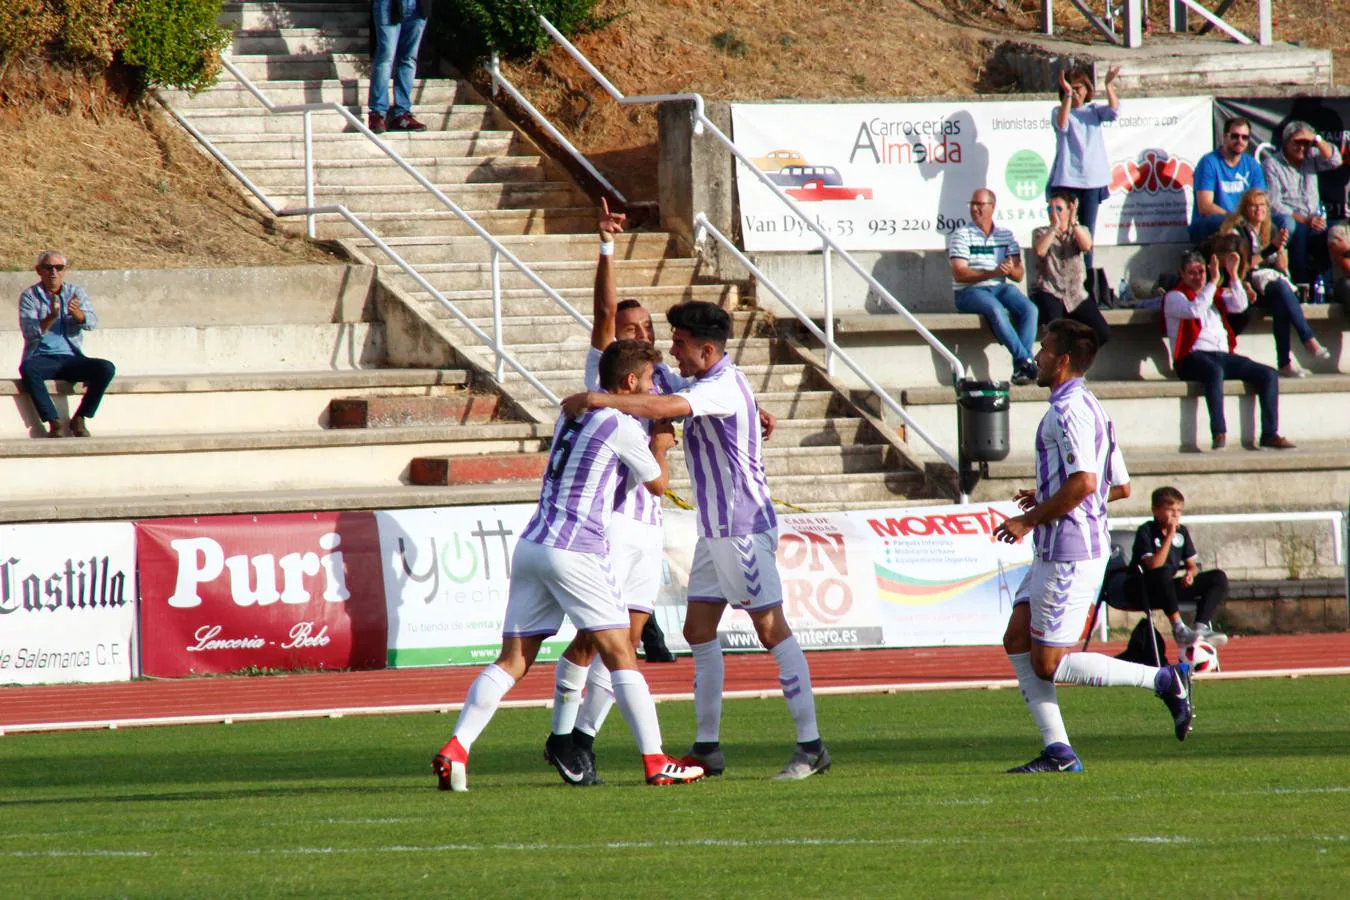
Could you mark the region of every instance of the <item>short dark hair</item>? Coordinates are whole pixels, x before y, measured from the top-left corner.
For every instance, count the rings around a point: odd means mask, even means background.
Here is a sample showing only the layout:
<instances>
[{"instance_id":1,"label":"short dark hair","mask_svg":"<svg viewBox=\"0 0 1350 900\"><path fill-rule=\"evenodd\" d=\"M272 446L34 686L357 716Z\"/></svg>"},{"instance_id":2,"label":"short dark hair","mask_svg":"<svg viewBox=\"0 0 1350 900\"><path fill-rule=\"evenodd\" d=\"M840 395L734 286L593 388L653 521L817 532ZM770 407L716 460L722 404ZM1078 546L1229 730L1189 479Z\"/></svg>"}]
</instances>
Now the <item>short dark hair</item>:
<instances>
[{"instance_id":1,"label":"short dark hair","mask_svg":"<svg viewBox=\"0 0 1350 900\"><path fill-rule=\"evenodd\" d=\"M612 392L618 389L626 375L639 373L644 365L660 363L662 356L661 352L653 346L642 341L632 340L617 340L610 344L602 354L599 363L599 373L600 385L604 390Z\"/></svg>"},{"instance_id":2,"label":"short dark hair","mask_svg":"<svg viewBox=\"0 0 1350 900\"><path fill-rule=\"evenodd\" d=\"M1095 332L1088 326L1075 320L1060 318L1050 322L1047 327L1047 338L1053 338L1053 345L1058 354L1069 355L1071 368L1079 374L1085 373L1093 363L1098 349L1098 342Z\"/></svg>"},{"instance_id":3,"label":"short dark hair","mask_svg":"<svg viewBox=\"0 0 1350 900\"><path fill-rule=\"evenodd\" d=\"M1189 264L1198 263L1203 266L1207 264L1206 257L1199 251L1192 249L1184 251L1181 255L1179 265L1179 270L1184 270Z\"/></svg>"},{"instance_id":4,"label":"short dark hair","mask_svg":"<svg viewBox=\"0 0 1350 900\"><path fill-rule=\"evenodd\" d=\"M1162 486L1153 491L1151 497L1151 507L1156 508L1171 503L1184 504L1185 499L1181 492L1173 486Z\"/></svg>"},{"instance_id":5,"label":"short dark hair","mask_svg":"<svg viewBox=\"0 0 1350 900\"><path fill-rule=\"evenodd\" d=\"M1071 189L1059 187L1052 190L1049 196L1049 200L1059 199L1063 201L1067 204L1077 204L1078 200L1077 194Z\"/></svg>"},{"instance_id":6,"label":"short dark hair","mask_svg":"<svg viewBox=\"0 0 1350 900\"><path fill-rule=\"evenodd\" d=\"M1247 118L1238 116L1229 118L1224 121L1223 134L1227 135L1234 127L1241 125L1246 125L1250 132L1252 127L1250 122Z\"/></svg>"},{"instance_id":7,"label":"short dark hair","mask_svg":"<svg viewBox=\"0 0 1350 900\"><path fill-rule=\"evenodd\" d=\"M640 308L642 305L638 299L628 298L619 302L616 307L616 312L623 311L634 308Z\"/></svg>"},{"instance_id":8,"label":"short dark hair","mask_svg":"<svg viewBox=\"0 0 1350 900\"><path fill-rule=\"evenodd\" d=\"M723 348L731 335L731 320L729 314L716 304L704 301L688 301L672 307L667 313L667 319L672 328L685 331L696 339L712 342Z\"/></svg>"}]
</instances>

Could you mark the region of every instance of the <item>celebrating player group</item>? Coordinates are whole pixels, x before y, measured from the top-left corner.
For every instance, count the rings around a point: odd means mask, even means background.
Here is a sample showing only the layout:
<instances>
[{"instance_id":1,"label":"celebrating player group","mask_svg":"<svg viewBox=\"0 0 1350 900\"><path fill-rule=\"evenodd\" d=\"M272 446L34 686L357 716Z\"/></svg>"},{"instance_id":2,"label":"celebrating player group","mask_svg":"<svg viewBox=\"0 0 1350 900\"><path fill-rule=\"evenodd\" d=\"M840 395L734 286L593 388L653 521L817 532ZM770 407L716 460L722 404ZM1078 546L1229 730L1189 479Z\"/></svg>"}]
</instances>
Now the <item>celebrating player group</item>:
<instances>
[{"instance_id":1,"label":"celebrating player group","mask_svg":"<svg viewBox=\"0 0 1350 900\"><path fill-rule=\"evenodd\" d=\"M432 762L442 790L466 791L469 753L507 692L531 667L544 639L557 633L566 614L578 631L555 669L554 704L543 756L570 786L599 784L592 743L615 703L635 737L649 785L685 784L724 773L728 763L719 743L724 663L716 629L728 605L748 612L762 645L772 653L797 742L794 751L775 779L798 780L827 771L833 762L818 729L809 665L784 615L776 557L778 524L765 477L760 447L773 431L774 418L758 408L746 378L726 354L732 319L716 304L687 301L668 310L676 372L661 361L650 314L636 299L618 302L612 263L614 235L622 233L626 218L604 206L599 216L600 251L595 284L592 340L583 377L587 391L564 398L536 510L514 551L500 656L472 682L453 732ZM1023 698L1043 738L1043 752L1013 773L1076 772L1083 768L1066 735L1056 696L1056 682L1097 686L1126 685L1153 689L1168 708L1178 740L1186 738L1192 718L1189 671L1185 665L1153 668L1093 653L1073 652L1109 557L1106 504L1130 490L1112 423L1083 380L1098 346L1091 330L1075 321L1052 321L1036 359L1038 385L1051 389L1050 406L1036 435L1037 488L1018 492L1022 514L1000 524L995 537L1014 543L1033 533L1034 561L1017 594L1004 640ZM653 699L637 665L636 646L657 598L663 547L661 498L668 484L674 420L681 420L699 532L689 579L684 635L694 658L695 743L681 759L665 754Z\"/></svg>"}]
</instances>

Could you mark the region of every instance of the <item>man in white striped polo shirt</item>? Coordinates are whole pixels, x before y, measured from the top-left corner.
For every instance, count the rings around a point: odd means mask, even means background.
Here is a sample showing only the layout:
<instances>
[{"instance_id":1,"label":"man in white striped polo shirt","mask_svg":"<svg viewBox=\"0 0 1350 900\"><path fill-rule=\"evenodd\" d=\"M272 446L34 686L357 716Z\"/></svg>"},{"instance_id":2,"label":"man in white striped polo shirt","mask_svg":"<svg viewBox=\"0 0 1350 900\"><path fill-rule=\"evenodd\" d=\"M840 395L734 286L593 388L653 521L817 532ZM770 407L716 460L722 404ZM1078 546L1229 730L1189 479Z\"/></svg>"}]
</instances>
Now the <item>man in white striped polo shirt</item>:
<instances>
[{"instance_id":1,"label":"man in white striped polo shirt","mask_svg":"<svg viewBox=\"0 0 1350 900\"><path fill-rule=\"evenodd\" d=\"M1069 744L1056 696L1056 682L1096 686L1132 686L1154 690L1170 710L1177 740L1184 740L1190 729L1192 714L1189 669L1185 666L1149 667L1097 653L1070 652L1082 636L1087 614L1101 587L1110 550L1106 504L1112 496L1113 458L1116 452L1113 423L1082 379L1096 354L1096 337L1087 325L1062 318L1051 322L1036 358L1038 386L1051 388L1050 407L1041 421L1036 438L1036 492L1029 509L997 526L995 537L1014 544L1034 531L1033 564L1017 591L1004 642L1026 704L1043 737L1042 753L1030 763L1008 770L1012 773L1081 772L1083 765Z\"/></svg>"},{"instance_id":2,"label":"man in white striped polo shirt","mask_svg":"<svg viewBox=\"0 0 1350 900\"><path fill-rule=\"evenodd\" d=\"M631 474L652 495L664 493L669 474L666 453L674 441L668 432L649 438L635 419L614 410L599 409L559 418L536 512L522 533L512 557L510 585L500 655L471 685L451 738L432 760L442 790L467 791L467 761L472 745L492 717L504 696L531 668L544 638L557 632L565 613L578 629L589 633L611 674L616 701L638 744L648 784L688 783L703 778L703 769L677 762L663 752L655 706L628 637L628 619L610 563L608 535L617 487ZM661 356L653 347L634 341L612 343L600 360L601 383L616 396L650 392L653 365ZM574 757L556 762L565 780L580 781L586 766Z\"/></svg>"},{"instance_id":3,"label":"man in white striped polo shirt","mask_svg":"<svg viewBox=\"0 0 1350 900\"><path fill-rule=\"evenodd\" d=\"M982 188L973 193L970 203L972 223L955 229L948 238L948 255L952 273L955 307L959 312L979 314L994 333L995 337L1012 354L1013 368L1012 382L1017 385L1031 384L1037 377L1037 368L1031 355L1038 324L1038 309L1013 282L1023 280L1024 272L1020 246L1011 231L994 225L996 198L992 191Z\"/></svg>"},{"instance_id":4,"label":"man in white striped polo shirt","mask_svg":"<svg viewBox=\"0 0 1350 900\"><path fill-rule=\"evenodd\" d=\"M725 759L719 745L723 684L723 658L716 630L728 603L748 612L761 642L777 662L782 690L796 727L797 749L775 779L796 781L827 770L832 762L818 731L808 663L783 613L781 585L776 565L777 523L763 469L757 408L746 378L726 355L725 346L730 336L730 316L718 306L703 302L688 302L672 308L666 315L673 328L671 354L679 363L681 376L694 378L693 385L672 395L616 395L591 392L564 399L563 410L571 415L586 408L609 407L648 419L685 418L686 461L690 471L700 533L689 577L685 635L695 659L696 742L684 762L702 766L711 776L725 770Z\"/></svg>"}]
</instances>

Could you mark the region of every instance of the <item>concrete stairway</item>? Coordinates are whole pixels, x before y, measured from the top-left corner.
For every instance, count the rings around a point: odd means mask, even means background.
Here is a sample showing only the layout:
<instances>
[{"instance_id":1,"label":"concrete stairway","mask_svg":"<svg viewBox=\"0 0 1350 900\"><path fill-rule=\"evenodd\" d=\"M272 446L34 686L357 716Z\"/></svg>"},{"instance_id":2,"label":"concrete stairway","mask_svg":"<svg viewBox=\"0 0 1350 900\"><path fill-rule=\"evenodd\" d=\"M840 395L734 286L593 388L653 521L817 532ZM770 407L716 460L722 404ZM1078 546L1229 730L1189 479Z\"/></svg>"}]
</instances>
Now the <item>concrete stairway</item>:
<instances>
[{"instance_id":1,"label":"concrete stairway","mask_svg":"<svg viewBox=\"0 0 1350 900\"><path fill-rule=\"evenodd\" d=\"M469 213L584 315L589 317L596 253L593 202L566 179L560 166L538 154L494 109L479 102L465 84L448 79L418 80L413 113L430 127L424 134L388 133L383 138ZM770 323L748 311L737 315L738 336L732 353L781 422L766 454L772 489L785 504L815 508L894 505L930 492L919 465L891 429L855 408L813 365L777 339ZM490 332L492 316L490 248L366 139L333 114L315 114L316 203L345 203L480 328ZM228 4L224 18L237 28L231 59L277 103L331 100L364 117L367 81L365 4L293 2ZM197 95L165 94L165 99L214 142L277 202L303 205L303 145L300 116L268 116L254 98L226 76L220 84ZM378 319L406 350L421 339L455 348L449 361L412 349L393 354L408 365L459 366L481 376L494 372L495 359L448 310L345 221L320 218L319 236L341 239L354 260L378 268ZM589 331L505 261L501 267L504 338L511 353L560 396L580 389ZM745 284L711 278L669 234L641 232L622 236L615 257L621 296L641 299L661 325L658 346L669 346L662 312L688 299L707 300L736 311L754 302ZM533 426L550 433L556 409L509 369L501 387ZM435 426L410 411L404 428L375 430L408 431ZM434 458L440 451L405 457Z\"/></svg>"}]
</instances>

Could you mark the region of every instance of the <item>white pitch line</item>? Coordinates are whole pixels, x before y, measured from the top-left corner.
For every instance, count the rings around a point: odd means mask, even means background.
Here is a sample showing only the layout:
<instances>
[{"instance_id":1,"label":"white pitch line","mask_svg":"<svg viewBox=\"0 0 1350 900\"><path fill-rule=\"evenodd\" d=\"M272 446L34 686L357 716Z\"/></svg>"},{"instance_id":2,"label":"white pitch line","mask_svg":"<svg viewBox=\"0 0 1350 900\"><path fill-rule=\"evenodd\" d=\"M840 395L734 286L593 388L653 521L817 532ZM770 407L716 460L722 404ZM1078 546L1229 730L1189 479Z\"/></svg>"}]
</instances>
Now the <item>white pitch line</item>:
<instances>
[{"instance_id":1,"label":"white pitch line","mask_svg":"<svg viewBox=\"0 0 1350 900\"><path fill-rule=\"evenodd\" d=\"M110 730L139 727L208 724L229 724L243 722L381 715L444 713L459 712L463 703L432 703L256 712L229 712L184 716L84 720L43 723L29 723L0 726L0 735L82 730ZM1017 687L1015 679L987 679L978 681L897 683L814 688L816 695L864 695L963 690L994 690ZM1294 669L1278 669L1209 673L1199 676L1200 681L1310 677L1350 675L1350 666ZM723 692L724 699L771 699L782 697L779 688ZM547 708L552 706L551 697L531 700L503 701L502 708ZM688 702L694 699L693 692L653 695L656 702Z\"/></svg>"}]
</instances>

